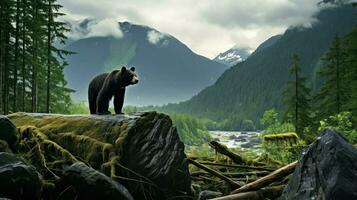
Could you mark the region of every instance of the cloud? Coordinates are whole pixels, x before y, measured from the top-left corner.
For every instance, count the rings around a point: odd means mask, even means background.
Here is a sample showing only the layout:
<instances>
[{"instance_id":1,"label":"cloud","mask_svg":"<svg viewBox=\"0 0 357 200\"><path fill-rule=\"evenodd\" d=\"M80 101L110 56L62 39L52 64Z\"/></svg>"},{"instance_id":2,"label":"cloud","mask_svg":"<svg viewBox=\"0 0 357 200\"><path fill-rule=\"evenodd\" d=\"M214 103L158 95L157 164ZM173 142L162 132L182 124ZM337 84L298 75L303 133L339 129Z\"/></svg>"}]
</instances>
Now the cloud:
<instances>
[{"instance_id":1,"label":"cloud","mask_svg":"<svg viewBox=\"0 0 357 200\"><path fill-rule=\"evenodd\" d=\"M244 28L258 28L262 26L278 27L285 26L283 27L298 25L310 25L315 21L312 15L319 10L318 3L321 0L267 0L242 1L238 3L228 0L221 0L220 3L208 5L205 10L203 10L202 14L208 22L224 27L231 28L237 27Z\"/></svg>"},{"instance_id":2,"label":"cloud","mask_svg":"<svg viewBox=\"0 0 357 200\"><path fill-rule=\"evenodd\" d=\"M72 39L79 39L93 37L100 37L111 36L116 38L120 38L124 35L123 34L121 30L117 21L113 19L107 18L102 20L94 19L88 19L72 21L67 19L67 23L69 23L71 28L71 32L69 32L68 37Z\"/></svg>"},{"instance_id":3,"label":"cloud","mask_svg":"<svg viewBox=\"0 0 357 200\"><path fill-rule=\"evenodd\" d=\"M158 32L154 30L150 30L152 31L148 31L147 36L147 40L152 44L157 44L160 40L164 38L164 35L159 32Z\"/></svg>"},{"instance_id":4,"label":"cloud","mask_svg":"<svg viewBox=\"0 0 357 200\"><path fill-rule=\"evenodd\" d=\"M159 32L155 30L151 30L147 32L147 39L149 42L150 43L154 45L158 45L159 43L160 42L161 42L161 46L167 46L169 44L169 40L165 39L168 37L169 37L169 36Z\"/></svg>"},{"instance_id":5,"label":"cloud","mask_svg":"<svg viewBox=\"0 0 357 200\"><path fill-rule=\"evenodd\" d=\"M283 33L288 27L297 25L310 26L316 21L313 16L320 9L317 3L322 0L251 0L247 1L227 0L194 0L132 0L128 1L120 0L107 0L103 1L93 0L58 0L64 6L63 11L68 19L77 20L88 18L111 19L107 22L94 26L94 32L98 35L108 34L113 28L109 28L109 24L120 21L128 21L137 24L142 24L152 27L161 32L167 33L175 37L184 43L197 53L212 58L235 45L246 47L255 48L265 40L274 35ZM160 41L160 36L154 34L149 36L153 42Z\"/></svg>"}]
</instances>

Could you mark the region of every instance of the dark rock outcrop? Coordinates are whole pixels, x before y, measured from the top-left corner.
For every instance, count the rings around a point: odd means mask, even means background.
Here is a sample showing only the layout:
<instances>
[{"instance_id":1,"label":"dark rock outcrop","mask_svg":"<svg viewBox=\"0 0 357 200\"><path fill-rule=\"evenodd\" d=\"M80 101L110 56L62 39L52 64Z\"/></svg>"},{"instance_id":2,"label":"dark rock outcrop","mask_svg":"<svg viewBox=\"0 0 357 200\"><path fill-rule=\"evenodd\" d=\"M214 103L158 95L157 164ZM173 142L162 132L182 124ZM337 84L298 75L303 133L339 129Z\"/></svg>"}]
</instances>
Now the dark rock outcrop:
<instances>
[{"instance_id":1,"label":"dark rock outcrop","mask_svg":"<svg viewBox=\"0 0 357 200\"><path fill-rule=\"evenodd\" d=\"M47 167L39 166L45 174L53 174L46 171L48 167L51 171L60 172L65 168L79 161L86 163L91 167L123 185L135 199L184 199L192 197L190 186L191 182L186 157L184 153L184 145L180 140L176 129L173 125L171 119L166 115L152 112L134 113L127 115L67 115L16 113L8 116L15 124L20 131L20 143L23 148L36 146L40 146L38 153L34 155L37 159L43 161ZM29 161L37 166L36 158ZM43 153L43 156L36 156Z\"/></svg>"},{"instance_id":2,"label":"dark rock outcrop","mask_svg":"<svg viewBox=\"0 0 357 200\"><path fill-rule=\"evenodd\" d=\"M17 141L18 137L18 132L14 124L5 116L0 116L0 140L3 140L7 142L10 147L14 146Z\"/></svg>"},{"instance_id":3,"label":"dark rock outcrop","mask_svg":"<svg viewBox=\"0 0 357 200\"><path fill-rule=\"evenodd\" d=\"M112 179L90 167L81 162L77 162L64 170L64 174L63 178L64 183L73 187L77 193L76 199L101 199L114 200L118 199L129 200L133 200L133 198L126 188L117 182L113 181Z\"/></svg>"},{"instance_id":4,"label":"dark rock outcrop","mask_svg":"<svg viewBox=\"0 0 357 200\"><path fill-rule=\"evenodd\" d=\"M320 136L309 148L306 153L303 154L288 185L279 199L283 200L324 199L328 200L347 199L357 199L357 150L339 133L331 129L325 129Z\"/></svg>"},{"instance_id":5,"label":"dark rock outcrop","mask_svg":"<svg viewBox=\"0 0 357 200\"><path fill-rule=\"evenodd\" d=\"M12 199L24 199L35 200L40 199L41 192L42 188L42 184L40 175L33 166L25 164L25 162L11 154L2 152L0 154L0 197L4 197Z\"/></svg>"}]
</instances>

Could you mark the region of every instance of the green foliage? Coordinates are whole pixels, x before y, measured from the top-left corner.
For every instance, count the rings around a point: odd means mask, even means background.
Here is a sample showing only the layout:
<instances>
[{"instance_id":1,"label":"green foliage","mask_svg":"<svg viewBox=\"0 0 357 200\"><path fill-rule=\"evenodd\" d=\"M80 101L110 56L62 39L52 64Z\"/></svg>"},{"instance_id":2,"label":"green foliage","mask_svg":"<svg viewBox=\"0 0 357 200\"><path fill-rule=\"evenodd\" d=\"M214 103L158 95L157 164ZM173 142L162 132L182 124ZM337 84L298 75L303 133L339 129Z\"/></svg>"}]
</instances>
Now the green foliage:
<instances>
[{"instance_id":1,"label":"green foliage","mask_svg":"<svg viewBox=\"0 0 357 200\"><path fill-rule=\"evenodd\" d=\"M279 121L279 117L277 112L275 109L272 109L265 111L262 118L260 120L261 125L265 127L266 127L263 133L266 134L274 134L278 133L291 132L295 131L293 124L289 123L282 123Z\"/></svg>"},{"instance_id":2,"label":"green foliage","mask_svg":"<svg viewBox=\"0 0 357 200\"><path fill-rule=\"evenodd\" d=\"M216 154L215 150L214 150L206 143L201 145L195 146L189 146L185 148L185 153L190 156L195 157L214 157Z\"/></svg>"},{"instance_id":3,"label":"green foliage","mask_svg":"<svg viewBox=\"0 0 357 200\"><path fill-rule=\"evenodd\" d=\"M180 138L185 144L192 145L199 145L207 142L211 139L209 133L203 123L199 120L193 117L187 115L177 114L169 114L174 124L177 128Z\"/></svg>"},{"instance_id":4,"label":"green foliage","mask_svg":"<svg viewBox=\"0 0 357 200\"><path fill-rule=\"evenodd\" d=\"M354 129L351 117L352 116L350 112L342 112L336 115L330 116L327 118L320 121L320 124L319 131L323 130L325 128L330 127L334 128L342 133L348 138L351 143L356 144L357 144L357 133L356 129Z\"/></svg>"},{"instance_id":5,"label":"green foliage","mask_svg":"<svg viewBox=\"0 0 357 200\"><path fill-rule=\"evenodd\" d=\"M253 121L251 120L243 120L242 123L241 130L244 131L252 131L256 130L256 128Z\"/></svg>"},{"instance_id":6,"label":"green foliage","mask_svg":"<svg viewBox=\"0 0 357 200\"><path fill-rule=\"evenodd\" d=\"M69 104L68 113L63 113L66 114L88 114L90 113L89 110L88 106L85 103L85 101L80 101L76 102L72 101L70 105Z\"/></svg>"}]
</instances>

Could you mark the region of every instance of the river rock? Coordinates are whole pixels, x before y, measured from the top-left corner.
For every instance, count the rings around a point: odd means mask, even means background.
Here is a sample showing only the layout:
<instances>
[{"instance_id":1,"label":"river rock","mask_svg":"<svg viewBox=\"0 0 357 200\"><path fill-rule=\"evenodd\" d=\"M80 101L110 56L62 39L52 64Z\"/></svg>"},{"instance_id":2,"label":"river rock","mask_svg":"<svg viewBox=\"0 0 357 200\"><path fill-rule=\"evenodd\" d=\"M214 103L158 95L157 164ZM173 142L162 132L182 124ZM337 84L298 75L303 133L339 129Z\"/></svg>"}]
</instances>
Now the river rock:
<instances>
[{"instance_id":1,"label":"river rock","mask_svg":"<svg viewBox=\"0 0 357 200\"><path fill-rule=\"evenodd\" d=\"M11 154L2 152L0 154L0 197L3 197L13 199L24 199L35 200L40 199L41 192L42 188L41 176L40 175L33 166L25 164L25 162Z\"/></svg>"},{"instance_id":2,"label":"river rock","mask_svg":"<svg viewBox=\"0 0 357 200\"><path fill-rule=\"evenodd\" d=\"M118 199L129 200L133 200L133 198L126 188L122 185L112 180L112 179L90 167L81 162L77 162L72 165L64 170L63 180L66 185L71 186L75 189L76 193L76 198L85 200L86 199L104 199L113 200Z\"/></svg>"},{"instance_id":3,"label":"river rock","mask_svg":"<svg viewBox=\"0 0 357 200\"><path fill-rule=\"evenodd\" d=\"M323 199L327 200L348 199L357 199L357 150L339 133L331 129L325 129L320 136L309 148L306 153L303 154L288 185L279 199L283 200Z\"/></svg>"},{"instance_id":4,"label":"river rock","mask_svg":"<svg viewBox=\"0 0 357 200\"><path fill-rule=\"evenodd\" d=\"M230 135L229 138L230 140L234 140L238 138L236 135Z\"/></svg>"},{"instance_id":5,"label":"river rock","mask_svg":"<svg viewBox=\"0 0 357 200\"><path fill-rule=\"evenodd\" d=\"M4 116L0 116L0 140L3 140L7 142L11 147L17 142L18 138L18 132L14 124L10 121L8 117Z\"/></svg>"}]
</instances>

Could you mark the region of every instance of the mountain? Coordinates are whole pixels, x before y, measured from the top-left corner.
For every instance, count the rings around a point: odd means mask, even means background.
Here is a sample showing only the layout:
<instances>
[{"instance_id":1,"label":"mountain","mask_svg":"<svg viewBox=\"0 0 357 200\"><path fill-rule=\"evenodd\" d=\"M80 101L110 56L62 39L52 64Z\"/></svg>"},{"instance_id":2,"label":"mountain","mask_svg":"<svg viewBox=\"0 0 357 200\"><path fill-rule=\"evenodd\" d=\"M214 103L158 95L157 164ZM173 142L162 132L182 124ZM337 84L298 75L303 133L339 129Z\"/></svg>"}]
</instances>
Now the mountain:
<instances>
[{"instance_id":1,"label":"mountain","mask_svg":"<svg viewBox=\"0 0 357 200\"><path fill-rule=\"evenodd\" d=\"M221 53L214 58L213 60L220 63L224 64L230 67L235 65L238 63L243 61L247 59L251 53L251 50L247 48L241 48L237 46L234 46L234 47L228 50L223 53Z\"/></svg>"},{"instance_id":2,"label":"mountain","mask_svg":"<svg viewBox=\"0 0 357 200\"><path fill-rule=\"evenodd\" d=\"M258 46L256 50L252 53L256 53L262 51L264 49L273 45L280 39L282 35L278 34L280 35L276 35L271 37Z\"/></svg>"},{"instance_id":3,"label":"mountain","mask_svg":"<svg viewBox=\"0 0 357 200\"><path fill-rule=\"evenodd\" d=\"M271 45L255 52L248 59L225 71L215 84L204 89L200 93L189 100L178 104L171 104L163 108L165 110L191 114L197 116L211 119L219 122L223 122L230 119L238 121L249 119L258 124L261 117L264 111L273 108L282 111L283 107L282 97L284 89L288 80L292 78L289 72L292 55L296 52L299 56L303 75L307 77L310 85L315 85L318 81L316 76L321 58L328 49L333 39L337 34L342 36L351 31L355 23L355 9L350 5L342 5L344 6L326 8L322 10L315 16L318 21L309 28L299 27L291 27L276 41Z\"/></svg>"},{"instance_id":4,"label":"mountain","mask_svg":"<svg viewBox=\"0 0 357 200\"><path fill-rule=\"evenodd\" d=\"M71 88L78 91L73 95L74 99L87 99L87 88L90 81L95 75L125 66L135 66L140 80L139 84L128 88L126 94L125 105L158 105L170 102L177 102L186 100L196 94L205 87L213 84L224 71L228 67L193 52L188 47L173 36L160 32L150 27L132 24L128 22L117 23L122 33L121 37L110 36L94 37L72 40L66 49L77 53L66 58L70 64L65 70L65 75ZM88 35L90 28L88 28L92 22L89 20L85 20L73 28L78 32L84 35Z\"/></svg>"}]
</instances>

